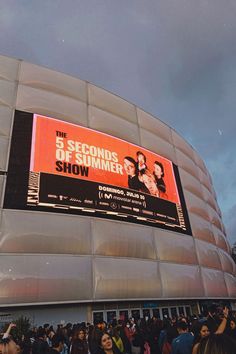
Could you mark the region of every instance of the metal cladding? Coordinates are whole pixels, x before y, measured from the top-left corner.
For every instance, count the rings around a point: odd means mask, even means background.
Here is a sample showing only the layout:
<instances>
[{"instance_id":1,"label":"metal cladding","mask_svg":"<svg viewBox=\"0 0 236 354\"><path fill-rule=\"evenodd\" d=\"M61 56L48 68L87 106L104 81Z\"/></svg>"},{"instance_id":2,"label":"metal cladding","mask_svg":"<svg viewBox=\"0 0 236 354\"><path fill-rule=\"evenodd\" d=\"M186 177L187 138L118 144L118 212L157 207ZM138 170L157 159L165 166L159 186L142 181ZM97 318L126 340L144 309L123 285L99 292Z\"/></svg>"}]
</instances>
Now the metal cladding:
<instances>
[{"instance_id":1,"label":"metal cladding","mask_svg":"<svg viewBox=\"0 0 236 354\"><path fill-rule=\"evenodd\" d=\"M69 302L93 302L105 300L194 299L215 298L232 299L236 297L235 265L230 255L230 249L210 176L202 160L193 148L169 126L127 101L91 84L73 77L15 59L0 56L0 254L0 306L27 304ZM6 195L11 165L9 158L14 138L13 131L15 110L50 117L104 133L150 151L161 156L177 166L191 231L183 233L176 229L156 227L144 222L138 223L117 218L106 219L99 215L95 217L92 213L76 214L50 209L42 211L38 209L6 207ZM22 168L19 164L19 169L14 172L17 176Z\"/></svg>"}]
</instances>

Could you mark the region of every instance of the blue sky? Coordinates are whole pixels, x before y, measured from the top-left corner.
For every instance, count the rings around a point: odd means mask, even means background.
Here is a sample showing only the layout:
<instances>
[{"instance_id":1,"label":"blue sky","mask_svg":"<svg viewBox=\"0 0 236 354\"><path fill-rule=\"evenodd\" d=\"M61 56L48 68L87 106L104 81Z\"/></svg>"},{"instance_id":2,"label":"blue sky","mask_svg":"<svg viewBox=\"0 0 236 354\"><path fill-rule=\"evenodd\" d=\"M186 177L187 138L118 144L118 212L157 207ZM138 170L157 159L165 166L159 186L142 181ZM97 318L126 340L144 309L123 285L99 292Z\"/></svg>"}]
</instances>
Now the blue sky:
<instances>
[{"instance_id":1,"label":"blue sky","mask_svg":"<svg viewBox=\"0 0 236 354\"><path fill-rule=\"evenodd\" d=\"M212 176L230 243L236 242L236 178L236 160L234 156L236 149L236 120L235 116L236 108L236 0L230 0L56 0L0 0L0 54L11 56L67 73L93 83L117 94L156 116L179 132L198 152L205 162Z\"/></svg>"}]
</instances>

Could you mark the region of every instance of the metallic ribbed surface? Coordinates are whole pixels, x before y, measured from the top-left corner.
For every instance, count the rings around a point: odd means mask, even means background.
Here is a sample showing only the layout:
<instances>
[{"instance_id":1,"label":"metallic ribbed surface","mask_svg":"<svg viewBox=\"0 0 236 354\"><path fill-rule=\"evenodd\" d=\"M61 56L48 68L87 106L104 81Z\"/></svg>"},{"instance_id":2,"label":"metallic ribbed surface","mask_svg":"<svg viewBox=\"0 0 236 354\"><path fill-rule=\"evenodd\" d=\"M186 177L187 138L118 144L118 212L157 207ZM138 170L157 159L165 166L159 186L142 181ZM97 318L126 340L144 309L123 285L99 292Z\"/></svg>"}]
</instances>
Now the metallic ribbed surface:
<instances>
[{"instance_id":1,"label":"metallic ribbed surface","mask_svg":"<svg viewBox=\"0 0 236 354\"><path fill-rule=\"evenodd\" d=\"M171 128L159 120L130 103L102 89L73 77L21 61L0 56L0 172L0 202L0 305L29 303L67 301L88 301L124 299L206 298L236 298L235 266L229 254L229 247L211 179L203 161L188 143ZM171 231L119 221L110 221L92 217L41 212L2 209L8 164L14 109L45 115L95 129L144 147L169 159L178 166L193 235L185 235Z\"/></svg>"}]
</instances>

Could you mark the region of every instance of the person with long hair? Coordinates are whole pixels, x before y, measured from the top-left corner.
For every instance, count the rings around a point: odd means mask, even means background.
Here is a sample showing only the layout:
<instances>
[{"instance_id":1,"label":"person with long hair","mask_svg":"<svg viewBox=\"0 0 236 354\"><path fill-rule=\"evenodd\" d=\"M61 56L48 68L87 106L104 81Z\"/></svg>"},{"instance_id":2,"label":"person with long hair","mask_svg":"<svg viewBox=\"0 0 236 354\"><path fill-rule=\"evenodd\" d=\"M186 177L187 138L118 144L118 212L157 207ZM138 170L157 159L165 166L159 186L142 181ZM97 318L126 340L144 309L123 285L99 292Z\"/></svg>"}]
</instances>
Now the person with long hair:
<instances>
[{"instance_id":1,"label":"person with long hair","mask_svg":"<svg viewBox=\"0 0 236 354\"><path fill-rule=\"evenodd\" d=\"M0 341L0 354L16 354L20 353L20 346L12 339L11 334L11 329L16 327L16 324L12 323L10 323L7 329L3 335Z\"/></svg>"},{"instance_id":2,"label":"person with long hair","mask_svg":"<svg viewBox=\"0 0 236 354\"><path fill-rule=\"evenodd\" d=\"M198 352L198 348L202 340L203 339L207 337L211 334L217 334L215 335L223 334L226 328L229 310L227 307L224 307L223 312L223 317L218 327L214 327L213 331L211 331L207 322L200 324L196 333L195 339L193 343L193 349L192 354L197 354Z\"/></svg>"},{"instance_id":3,"label":"person with long hair","mask_svg":"<svg viewBox=\"0 0 236 354\"><path fill-rule=\"evenodd\" d=\"M86 334L84 329L79 328L75 330L73 334L70 349L70 354L88 354L88 344L86 338Z\"/></svg>"},{"instance_id":4,"label":"person with long hair","mask_svg":"<svg viewBox=\"0 0 236 354\"><path fill-rule=\"evenodd\" d=\"M109 333L105 332L102 332L98 337L98 343L100 350L99 349L99 354L121 354L120 350L117 347L112 340L112 338Z\"/></svg>"},{"instance_id":5,"label":"person with long hair","mask_svg":"<svg viewBox=\"0 0 236 354\"><path fill-rule=\"evenodd\" d=\"M166 187L163 177L164 179L164 168L162 163L158 161L155 161L154 164L154 169L153 173L156 183L158 189L160 194L164 196L166 192Z\"/></svg>"},{"instance_id":6,"label":"person with long hair","mask_svg":"<svg viewBox=\"0 0 236 354\"><path fill-rule=\"evenodd\" d=\"M235 340L228 336L224 334L210 334L212 335L207 336L200 341L197 351L197 354L235 354L236 352L236 344Z\"/></svg>"},{"instance_id":7,"label":"person with long hair","mask_svg":"<svg viewBox=\"0 0 236 354\"><path fill-rule=\"evenodd\" d=\"M195 327L194 330L194 336L193 347L192 354L197 354L198 347L201 340L206 337L209 336L210 332L208 327L206 323L205 322L201 323L198 322Z\"/></svg>"},{"instance_id":8,"label":"person with long hair","mask_svg":"<svg viewBox=\"0 0 236 354\"><path fill-rule=\"evenodd\" d=\"M235 318L231 318L230 320L228 332L227 334L231 337L236 340L236 320Z\"/></svg>"},{"instance_id":9,"label":"person with long hair","mask_svg":"<svg viewBox=\"0 0 236 354\"><path fill-rule=\"evenodd\" d=\"M18 345L12 340L10 338L0 339L0 354L18 354L20 353L20 349Z\"/></svg>"}]
</instances>

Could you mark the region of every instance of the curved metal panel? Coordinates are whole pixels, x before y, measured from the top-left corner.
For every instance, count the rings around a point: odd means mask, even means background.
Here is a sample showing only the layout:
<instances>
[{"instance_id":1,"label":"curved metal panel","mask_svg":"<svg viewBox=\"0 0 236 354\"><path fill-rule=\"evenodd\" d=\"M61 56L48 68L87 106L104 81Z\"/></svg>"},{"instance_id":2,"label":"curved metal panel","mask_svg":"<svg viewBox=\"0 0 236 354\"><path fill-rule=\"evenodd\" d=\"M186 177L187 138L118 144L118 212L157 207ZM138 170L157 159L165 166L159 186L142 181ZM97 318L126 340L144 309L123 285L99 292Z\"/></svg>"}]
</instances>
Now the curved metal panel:
<instances>
[{"instance_id":1,"label":"curved metal panel","mask_svg":"<svg viewBox=\"0 0 236 354\"><path fill-rule=\"evenodd\" d=\"M4 189L4 188L6 177L2 175L0 175L0 208L2 208L3 201ZM0 234L1 236L1 232L0 230ZM1 227L0 229L1 231Z\"/></svg>"},{"instance_id":2,"label":"curved metal panel","mask_svg":"<svg viewBox=\"0 0 236 354\"><path fill-rule=\"evenodd\" d=\"M213 225L212 224L212 228L215 238L217 247L218 247L226 251L227 253L228 251L228 247L225 236L224 235L218 228Z\"/></svg>"},{"instance_id":3,"label":"curved metal panel","mask_svg":"<svg viewBox=\"0 0 236 354\"><path fill-rule=\"evenodd\" d=\"M221 265L220 259L218 254L217 249L215 246L203 241L198 240L196 239L195 241L198 254L199 262L202 266L219 269L220 270L222 270Z\"/></svg>"},{"instance_id":4,"label":"curved metal panel","mask_svg":"<svg viewBox=\"0 0 236 354\"><path fill-rule=\"evenodd\" d=\"M201 187L202 185L203 197L204 199L214 211L218 214L218 207L217 203L213 194L209 192L209 191L202 183Z\"/></svg>"},{"instance_id":5,"label":"curved metal panel","mask_svg":"<svg viewBox=\"0 0 236 354\"><path fill-rule=\"evenodd\" d=\"M0 171L6 171L7 162L8 152L9 142L9 138L1 136L0 137Z\"/></svg>"},{"instance_id":6,"label":"curved metal panel","mask_svg":"<svg viewBox=\"0 0 236 354\"><path fill-rule=\"evenodd\" d=\"M45 115L54 118L65 120L69 122L79 124L83 126L87 126L87 104L81 101L77 100L58 94L48 91L34 88L23 85L19 85L18 90L16 108L25 111Z\"/></svg>"},{"instance_id":7,"label":"curved metal panel","mask_svg":"<svg viewBox=\"0 0 236 354\"><path fill-rule=\"evenodd\" d=\"M15 99L16 83L0 79L0 104L2 104L10 107L14 106Z\"/></svg>"},{"instance_id":8,"label":"curved metal panel","mask_svg":"<svg viewBox=\"0 0 236 354\"><path fill-rule=\"evenodd\" d=\"M146 130L158 136L172 145L172 141L171 128L168 126L163 122L137 107L138 125L144 130Z\"/></svg>"},{"instance_id":9,"label":"curved metal panel","mask_svg":"<svg viewBox=\"0 0 236 354\"><path fill-rule=\"evenodd\" d=\"M194 149L193 155L194 153L194 159L199 168L201 169L202 173L205 173L206 175L207 171L207 170L204 162L200 156L199 156L195 150Z\"/></svg>"},{"instance_id":10,"label":"curved metal panel","mask_svg":"<svg viewBox=\"0 0 236 354\"><path fill-rule=\"evenodd\" d=\"M91 260L89 257L53 256L48 255L40 256L20 256L16 255L8 256L2 255L0 258L0 267L1 271L0 282L0 300L1 304L15 304L37 302L48 302L86 300L92 298Z\"/></svg>"},{"instance_id":11,"label":"curved metal panel","mask_svg":"<svg viewBox=\"0 0 236 354\"><path fill-rule=\"evenodd\" d=\"M137 125L115 115L102 110L90 105L89 106L89 127L93 129L98 130L116 137L123 139L132 143L138 144L140 145L139 133Z\"/></svg>"},{"instance_id":12,"label":"curved metal panel","mask_svg":"<svg viewBox=\"0 0 236 354\"><path fill-rule=\"evenodd\" d=\"M210 219L207 206L205 202L201 199L196 196L190 192L186 190L184 191L185 199L188 211L201 217L208 221Z\"/></svg>"},{"instance_id":13,"label":"curved metal panel","mask_svg":"<svg viewBox=\"0 0 236 354\"><path fill-rule=\"evenodd\" d=\"M211 224L207 221L201 217L192 213L189 213L189 217L193 234L194 237L198 238L210 243L215 244L215 240Z\"/></svg>"},{"instance_id":14,"label":"curved metal panel","mask_svg":"<svg viewBox=\"0 0 236 354\"><path fill-rule=\"evenodd\" d=\"M45 90L51 92L52 92L86 102L87 100L87 91L86 82L68 75L62 73L58 73L52 70L29 63L23 61L20 68L19 78L19 82L24 85Z\"/></svg>"},{"instance_id":15,"label":"curved metal panel","mask_svg":"<svg viewBox=\"0 0 236 354\"><path fill-rule=\"evenodd\" d=\"M143 147L148 149L160 155L169 159L173 162L176 163L176 158L175 151L173 145L167 142L161 138L148 131L141 128L140 127L141 144Z\"/></svg>"},{"instance_id":16,"label":"curved metal panel","mask_svg":"<svg viewBox=\"0 0 236 354\"><path fill-rule=\"evenodd\" d=\"M225 231L211 178L202 160L189 144L172 129L154 117L121 98L93 85L61 73L17 60L0 56L0 169L6 170L10 134L12 122L13 108L44 115L89 127L142 146L170 159L178 166L194 238L189 236L148 226L137 225L120 221L107 221L85 216L10 210L1 210L0 241L0 304L9 304L69 301L88 301L137 299L219 297L235 297L236 291L235 279L232 275L236 268L229 254L229 245L225 237ZM0 176L0 199L4 191L5 176Z\"/></svg>"},{"instance_id":17,"label":"curved metal panel","mask_svg":"<svg viewBox=\"0 0 236 354\"><path fill-rule=\"evenodd\" d=\"M205 173L201 170L199 170L199 176L201 184L202 184L208 189L211 194L212 192L212 186L211 182L208 177L206 173Z\"/></svg>"},{"instance_id":18,"label":"curved metal panel","mask_svg":"<svg viewBox=\"0 0 236 354\"><path fill-rule=\"evenodd\" d=\"M17 78L18 74L18 70L20 62L20 60L15 59L8 57L0 55L0 78L2 78L11 81L15 81Z\"/></svg>"},{"instance_id":19,"label":"curved metal panel","mask_svg":"<svg viewBox=\"0 0 236 354\"><path fill-rule=\"evenodd\" d=\"M156 262L138 260L106 258L94 258L95 299L141 299L139 298L148 299L161 297L161 286L158 271L158 266Z\"/></svg>"},{"instance_id":20,"label":"curved metal panel","mask_svg":"<svg viewBox=\"0 0 236 354\"><path fill-rule=\"evenodd\" d=\"M136 107L132 104L117 96L103 89L91 84L88 84L88 101L90 105L95 106L100 109L104 111L109 112L117 116L120 116L133 123L137 123Z\"/></svg>"},{"instance_id":21,"label":"curved metal panel","mask_svg":"<svg viewBox=\"0 0 236 354\"><path fill-rule=\"evenodd\" d=\"M208 205L208 213L210 218L209 221L216 227L220 230L222 231L222 223L220 219L220 217L216 211L208 204L207 207Z\"/></svg>"},{"instance_id":22,"label":"curved metal panel","mask_svg":"<svg viewBox=\"0 0 236 354\"><path fill-rule=\"evenodd\" d=\"M194 162L195 162L194 155L194 151L192 147L179 135L173 130L172 131L172 137L174 146L183 152L186 155Z\"/></svg>"},{"instance_id":23,"label":"curved metal panel","mask_svg":"<svg viewBox=\"0 0 236 354\"><path fill-rule=\"evenodd\" d=\"M9 137L12 123L13 111L14 110L4 105L0 105L0 135L2 136Z\"/></svg>"},{"instance_id":24,"label":"curved metal panel","mask_svg":"<svg viewBox=\"0 0 236 354\"><path fill-rule=\"evenodd\" d=\"M232 258L228 255L229 254L223 251L224 250L219 250L220 257L222 265L223 272L224 271L228 273L232 273L230 274L234 275L235 269L235 263L234 263Z\"/></svg>"},{"instance_id":25,"label":"curved metal panel","mask_svg":"<svg viewBox=\"0 0 236 354\"><path fill-rule=\"evenodd\" d=\"M176 148L177 164L178 166L182 167L185 171L189 173L194 177L198 179L199 179L199 172L200 170L193 160L190 158L184 153Z\"/></svg>"},{"instance_id":26,"label":"curved metal panel","mask_svg":"<svg viewBox=\"0 0 236 354\"><path fill-rule=\"evenodd\" d=\"M2 214L2 219L0 243L0 252L17 253L39 253L62 254L91 254L90 219L84 217L56 214L35 212L4 210Z\"/></svg>"},{"instance_id":27,"label":"curved metal panel","mask_svg":"<svg viewBox=\"0 0 236 354\"><path fill-rule=\"evenodd\" d=\"M156 257L153 239L153 231L151 227L148 227L131 224L126 224L119 222L100 220L94 220L92 223L92 229L94 249L94 254L107 256L122 257L136 258L151 259L156 259Z\"/></svg>"},{"instance_id":28,"label":"curved metal panel","mask_svg":"<svg viewBox=\"0 0 236 354\"><path fill-rule=\"evenodd\" d=\"M228 294L224 278L224 274L223 272L207 268L201 268L202 276L207 297L215 298L218 297L228 297Z\"/></svg>"},{"instance_id":29,"label":"curved metal panel","mask_svg":"<svg viewBox=\"0 0 236 354\"><path fill-rule=\"evenodd\" d=\"M87 300L92 298L92 260L89 256L84 257L72 256L62 256L58 257L54 256L41 256L41 260L39 278L39 301L68 301Z\"/></svg>"},{"instance_id":30,"label":"curved metal panel","mask_svg":"<svg viewBox=\"0 0 236 354\"><path fill-rule=\"evenodd\" d=\"M236 288L236 277L231 274L225 273L224 276L226 283L228 291L229 297L234 298L235 300Z\"/></svg>"},{"instance_id":31,"label":"curved metal panel","mask_svg":"<svg viewBox=\"0 0 236 354\"><path fill-rule=\"evenodd\" d=\"M160 229L156 229L154 234L155 240L155 246L157 251L158 257L161 261L168 261L180 263L194 264L198 264L198 262L194 245L193 238L185 235L179 234L172 232L165 231Z\"/></svg>"},{"instance_id":32,"label":"curved metal panel","mask_svg":"<svg viewBox=\"0 0 236 354\"><path fill-rule=\"evenodd\" d=\"M182 265L178 264L164 263L159 264L162 282L163 292L163 297L172 298L177 298L192 297L194 298L204 296L204 292L200 275L200 270L198 266Z\"/></svg>"},{"instance_id":33,"label":"curved metal panel","mask_svg":"<svg viewBox=\"0 0 236 354\"><path fill-rule=\"evenodd\" d=\"M203 194L202 187L200 183L197 179L187 172L181 168L179 168L179 172L181 180L181 185L182 183L183 188L187 190L198 197L198 198L203 199Z\"/></svg>"}]
</instances>

